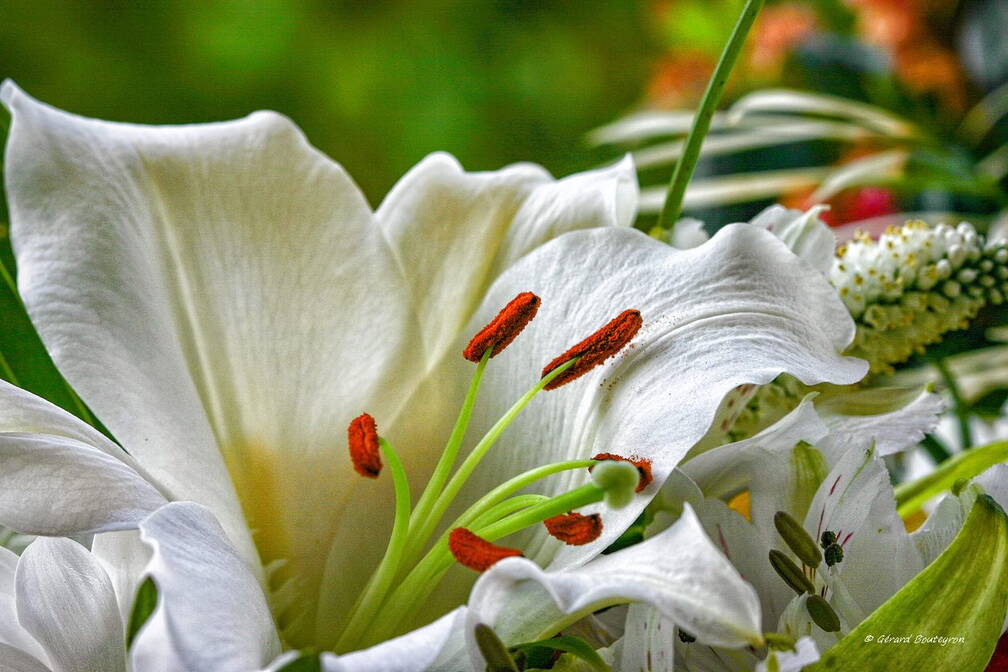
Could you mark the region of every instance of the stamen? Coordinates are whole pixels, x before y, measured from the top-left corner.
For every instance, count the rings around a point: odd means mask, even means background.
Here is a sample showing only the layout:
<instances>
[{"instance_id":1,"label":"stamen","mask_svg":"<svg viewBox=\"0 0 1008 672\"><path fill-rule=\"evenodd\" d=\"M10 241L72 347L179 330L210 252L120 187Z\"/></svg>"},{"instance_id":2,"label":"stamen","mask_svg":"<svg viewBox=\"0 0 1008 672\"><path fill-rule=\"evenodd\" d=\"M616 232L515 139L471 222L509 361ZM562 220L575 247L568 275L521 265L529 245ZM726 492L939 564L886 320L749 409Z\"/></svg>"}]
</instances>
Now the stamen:
<instances>
[{"instance_id":1,"label":"stamen","mask_svg":"<svg viewBox=\"0 0 1008 672\"><path fill-rule=\"evenodd\" d=\"M374 418L367 413L363 413L352 421L348 427L348 439L349 451L355 471L362 476L375 479L379 476L382 466L379 449L379 439Z\"/></svg>"},{"instance_id":2,"label":"stamen","mask_svg":"<svg viewBox=\"0 0 1008 672\"><path fill-rule=\"evenodd\" d=\"M639 493L645 489L653 480L651 461L646 458L638 457L626 457L611 453L600 453L590 458L597 461L623 461L628 462L637 468L639 477L635 492ZM589 467L589 473L595 467Z\"/></svg>"},{"instance_id":3,"label":"stamen","mask_svg":"<svg viewBox=\"0 0 1008 672\"><path fill-rule=\"evenodd\" d=\"M479 572L484 572L502 559L509 557L523 557L521 550L496 545L477 535L465 528L460 527L452 530L449 536L448 546L452 555L459 564Z\"/></svg>"},{"instance_id":4,"label":"stamen","mask_svg":"<svg viewBox=\"0 0 1008 672\"><path fill-rule=\"evenodd\" d=\"M799 595L806 593L815 594L815 589L812 583L797 566L793 561L780 551L774 549L769 551L769 560L772 567L782 579Z\"/></svg>"},{"instance_id":5,"label":"stamen","mask_svg":"<svg viewBox=\"0 0 1008 672\"><path fill-rule=\"evenodd\" d=\"M806 609L813 622L824 631L829 632L836 632L840 630L840 622L838 616L826 600L818 595L814 594L808 597L805 603Z\"/></svg>"},{"instance_id":6,"label":"stamen","mask_svg":"<svg viewBox=\"0 0 1008 672\"><path fill-rule=\"evenodd\" d=\"M599 537L603 528L601 517L598 513L587 516L573 512L548 518L542 522L550 535L568 545L578 546L590 543Z\"/></svg>"},{"instance_id":7,"label":"stamen","mask_svg":"<svg viewBox=\"0 0 1008 672\"><path fill-rule=\"evenodd\" d=\"M781 537L796 556L806 565L812 568L818 567L822 560L822 554L812 538L805 530L791 515L784 511L777 511L773 519L774 525Z\"/></svg>"},{"instance_id":8,"label":"stamen","mask_svg":"<svg viewBox=\"0 0 1008 672\"><path fill-rule=\"evenodd\" d=\"M577 362L566 371L552 380L545 387L546 391L555 389L585 374L618 352L633 339L642 325L642 317L638 310L631 309L623 312L600 329L547 364L542 371L542 378L559 366L577 357Z\"/></svg>"},{"instance_id":9,"label":"stamen","mask_svg":"<svg viewBox=\"0 0 1008 672\"><path fill-rule=\"evenodd\" d=\"M531 292L522 292L509 302L498 315L475 335L463 352L463 356L470 361L478 363L488 349L492 348L491 358L503 351L520 333L535 316L541 304L540 298Z\"/></svg>"}]
</instances>

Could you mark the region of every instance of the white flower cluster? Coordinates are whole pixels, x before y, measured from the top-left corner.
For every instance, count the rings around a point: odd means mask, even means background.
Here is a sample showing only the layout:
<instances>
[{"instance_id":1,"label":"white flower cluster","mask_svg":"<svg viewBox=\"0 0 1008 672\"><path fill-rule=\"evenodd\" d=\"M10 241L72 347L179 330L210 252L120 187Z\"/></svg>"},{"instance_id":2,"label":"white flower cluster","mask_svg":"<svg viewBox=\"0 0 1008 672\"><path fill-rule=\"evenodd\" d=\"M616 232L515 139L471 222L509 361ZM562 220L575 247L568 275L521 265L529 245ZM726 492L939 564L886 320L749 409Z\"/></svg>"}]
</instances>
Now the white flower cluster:
<instances>
[{"instance_id":1,"label":"white flower cluster","mask_svg":"<svg viewBox=\"0 0 1008 672\"><path fill-rule=\"evenodd\" d=\"M893 364L901 362L938 340L948 331L964 328L982 307L989 303L1000 304L1008 291L1008 240L987 241L969 224L964 222L955 227L942 224L932 227L921 221L911 221L900 227L892 227L875 242L865 233L838 250L830 278L858 326L857 335L848 353L869 360L872 373L891 372Z\"/></svg>"}]
</instances>

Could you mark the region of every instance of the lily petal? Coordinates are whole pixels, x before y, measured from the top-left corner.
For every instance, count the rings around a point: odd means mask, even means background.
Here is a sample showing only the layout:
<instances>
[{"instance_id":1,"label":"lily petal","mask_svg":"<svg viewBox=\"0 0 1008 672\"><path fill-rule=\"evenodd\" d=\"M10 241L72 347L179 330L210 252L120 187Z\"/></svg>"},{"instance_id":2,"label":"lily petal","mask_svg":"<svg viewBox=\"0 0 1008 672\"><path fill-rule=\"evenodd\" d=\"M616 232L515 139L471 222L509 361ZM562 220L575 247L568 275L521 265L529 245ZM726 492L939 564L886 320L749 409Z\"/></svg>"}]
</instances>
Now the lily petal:
<instances>
[{"instance_id":1,"label":"lily petal","mask_svg":"<svg viewBox=\"0 0 1008 672\"><path fill-rule=\"evenodd\" d=\"M42 663L36 658L26 653L22 650L4 643L0 643L0 672L51 672L50 668Z\"/></svg>"},{"instance_id":2,"label":"lily petal","mask_svg":"<svg viewBox=\"0 0 1008 672\"><path fill-rule=\"evenodd\" d=\"M780 239L797 255L824 275L828 275L832 267L837 243L835 234L818 215L827 210L829 206L819 205L804 211L786 208L780 205L774 205L764 209L749 224L768 230Z\"/></svg>"},{"instance_id":3,"label":"lily petal","mask_svg":"<svg viewBox=\"0 0 1008 672\"><path fill-rule=\"evenodd\" d=\"M347 424L364 403L379 418L393 415L408 395L422 367L409 346L417 340L399 266L361 193L342 168L310 146L292 122L274 113L260 113L229 123L171 127L151 127L103 122L70 115L37 102L7 82L0 96L13 115L6 155L5 172L21 294L33 322L62 373L128 451L178 499L196 501L210 507L250 566L260 553L263 564L286 561L286 573L305 582L297 600L310 623L325 554L353 488L306 487L307 483L357 484L346 461L333 457ZM248 527L259 530L254 548Z\"/></svg>"},{"instance_id":4,"label":"lily petal","mask_svg":"<svg viewBox=\"0 0 1008 672\"><path fill-rule=\"evenodd\" d=\"M475 323L488 320L493 310L520 289L537 292L544 301L535 322L488 373L473 423L488 428L536 379L536 369L626 308L638 308L645 324L629 348L593 372L566 387L547 393L527 409L498 449L491 453L472 484L473 490L486 492L487 483L547 462L587 458L600 451L642 456L653 461L655 483L622 510L605 512L605 530L591 545L560 547L541 533L524 546L527 556L562 567L577 566L609 545L637 516L679 460L706 432L723 397L742 384L766 384L785 370L809 385L817 382L852 383L864 375L867 363L838 355L854 335L854 324L830 285L769 233L746 224L724 227L707 244L688 250L676 250L633 230L601 229L569 233L534 251L506 272L491 289ZM568 471L544 487L549 492L564 491L585 481L586 474Z\"/></svg>"},{"instance_id":5,"label":"lily petal","mask_svg":"<svg viewBox=\"0 0 1008 672\"><path fill-rule=\"evenodd\" d=\"M134 641L131 653L133 668L153 672L171 670L237 672L265 669L280 652L280 643L264 594L252 571L235 550L211 512L198 504L183 502L168 504L140 523L141 537L154 551L146 572L155 582L159 594L157 607Z\"/></svg>"},{"instance_id":6,"label":"lily petal","mask_svg":"<svg viewBox=\"0 0 1008 672\"><path fill-rule=\"evenodd\" d=\"M646 541L609 555L599 557L582 567L546 572L528 559L508 558L496 564L480 577L473 589L466 618L468 646L475 669L483 669L483 661L472 635L475 625L483 623L496 628L500 614L506 609L509 623L502 632L517 631L516 622L527 633L530 628L539 629L542 636L547 636L584 615L607 605L624 602L641 602L656 608L664 617L694 634L700 640L713 645L740 647L761 641L759 603L754 591L709 540L689 505L684 505L684 511L678 522L660 534ZM557 620L531 623L526 616L537 611L526 607L546 599L541 589L530 593L521 589L521 582L538 583L558 608Z\"/></svg>"},{"instance_id":7,"label":"lily petal","mask_svg":"<svg viewBox=\"0 0 1008 672\"><path fill-rule=\"evenodd\" d=\"M459 635L465 619L465 607L460 607L428 625L370 648L341 656L330 654L323 654L321 658L323 672L423 672L430 669L443 650L446 644L453 635Z\"/></svg>"},{"instance_id":8,"label":"lily petal","mask_svg":"<svg viewBox=\"0 0 1008 672\"><path fill-rule=\"evenodd\" d=\"M448 154L433 154L416 166L396 184L375 213L406 279L419 324L424 347L417 347L418 356L426 357L431 369L455 342L492 280L524 254L567 231L602 226L629 226L636 211L637 188L633 164L629 158L611 168L579 174L555 182L539 165L519 164L496 172L468 173ZM444 244L430 244L433 236Z\"/></svg>"},{"instance_id":9,"label":"lily petal","mask_svg":"<svg viewBox=\"0 0 1008 672\"><path fill-rule=\"evenodd\" d=\"M46 651L54 672L125 671L123 627L111 582L95 558L81 545L66 539L39 538L29 545L21 557L15 577L18 617L23 627L33 635Z\"/></svg>"},{"instance_id":10,"label":"lily petal","mask_svg":"<svg viewBox=\"0 0 1008 672\"><path fill-rule=\"evenodd\" d=\"M141 519L165 503L166 499L148 482L123 462L88 444L65 437L40 434L1 433L0 441L0 522L22 533L61 536L134 528Z\"/></svg>"},{"instance_id":11,"label":"lily petal","mask_svg":"<svg viewBox=\"0 0 1008 672\"><path fill-rule=\"evenodd\" d=\"M0 547L0 643L24 653L37 660L46 660L46 655L44 650L34 638L18 623L17 610L17 599L15 587L15 574L18 561L18 556L7 548ZM8 661L7 651L5 648L0 655L0 671L3 664L15 664ZM20 660L15 654L11 654L11 661Z\"/></svg>"}]
</instances>

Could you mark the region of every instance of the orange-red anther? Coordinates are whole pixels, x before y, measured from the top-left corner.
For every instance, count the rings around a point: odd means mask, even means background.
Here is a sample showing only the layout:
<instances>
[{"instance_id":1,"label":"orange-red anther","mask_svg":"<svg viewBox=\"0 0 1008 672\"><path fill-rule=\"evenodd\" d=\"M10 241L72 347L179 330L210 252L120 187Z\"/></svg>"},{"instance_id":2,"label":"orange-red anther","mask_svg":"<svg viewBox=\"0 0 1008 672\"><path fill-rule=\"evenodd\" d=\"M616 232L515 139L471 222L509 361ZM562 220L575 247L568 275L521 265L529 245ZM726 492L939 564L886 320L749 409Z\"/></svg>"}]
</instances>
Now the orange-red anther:
<instances>
[{"instance_id":1,"label":"orange-red anther","mask_svg":"<svg viewBox=\"0 0 1008 672\"><path fill-rule=\"evenodd\" d=\"M570 382L586 373L617 353L632 340L642 325L642 318L639 311L631 309L623 312L600 329L547 364L542 371L542 378L569 360L579 358L578 362L551 381L544 389L551 390Z\"/></svg>"},{"instance_id":2,"label":"orange-red anther","mask_svg":"<svg viewBox=\"0 0 1008 672\"><path fill-rule=\"evenodd\" d=\"M638 484L634 490L638 493L645 489L653 480L652 469L652 464L650 460L640 457L626 457L610 453L600 453L590 458L594 460L606 460L625 461L631 463L637 468L639 476Z\"/></svg>"},{"instance_id":3,"label":"orange-red anther","mask_svg":"<svg viewBox=\"0 0 1008 672\"><path fill-rule=\"evenodd\" d=\"M508 557L519 557L524 556L520 550L496 545L479 536L467 529L462 527L451 530L448 541L449 549L457 562L462 565L479 572L485 571L501 560Z\"/></svg>"},{"instance_id":4,"label":"orange-red anther","mask_svg":"<svg viewBox=\"0 0 1008 672\"><path fill-rule=\"evenodd\" d=\"M568 545L577 546L590 543L599 537L603 528L601 517L598 513L585 516L577 512L573 512L548 518L542 522L550 535Z\"/></svg>"},{"instance_id":5,"label":"orange-red anther","mask_svg":"<svg viewBox=\"0 0 1008 672\"><path fill-rule=\"evenodd\" d=\"M462 353L468 361L479 362L488 348L493 348L490 358L500 354L520 333L535 316L541 304L540 298L531 292L521 292L500 311L498 315L475 335Z\"/></svg>"},{"instance_id":6,"label":"orange-red anther","mask_svg":"<svg viewBox=\"0 0 1008 672\"><path fill-rule=\"evenodd\" d=\"M355 471L362 476L370 478L377 478L382 468L382 464L379 451L380 445L374 418L366 412L352 420L348 428L348 439L349 451Z\"/></svg>"}]
</instances>

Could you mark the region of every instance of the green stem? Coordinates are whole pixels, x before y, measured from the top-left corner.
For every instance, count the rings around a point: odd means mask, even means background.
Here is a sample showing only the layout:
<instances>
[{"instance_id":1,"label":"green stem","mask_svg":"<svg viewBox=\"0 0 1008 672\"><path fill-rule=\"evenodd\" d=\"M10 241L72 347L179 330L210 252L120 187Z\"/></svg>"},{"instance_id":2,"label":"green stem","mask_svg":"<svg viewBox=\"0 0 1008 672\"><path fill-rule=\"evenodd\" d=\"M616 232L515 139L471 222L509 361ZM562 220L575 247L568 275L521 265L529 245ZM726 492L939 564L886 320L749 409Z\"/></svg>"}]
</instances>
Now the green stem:
<instances>
[{"instance_id":1,"label":"green stem","mask_svg":"<svg viewBox=\"0 0 1008 672\"><path fill-rule=\"evenodd\" d=\"M408 538L411 496L406 472L398 456L384 438L380 438L380 447L388 463L392 476L394 485L396 509L392 533L385 555L373 575L353 612L343 633L337 643L336 651L349 651L362 634L364 629L371 621L386 595L398 571Z\"/></svg>"},{"instance_id":2,"label":"green stem","mask_svg":"<svg viewBox=\"0 0 1008 672\"><path fill-rule=\"evenodd\" d=\"M921 444L936 464L940 464L949 459L951 455L946 446L932 434L927 434L921 442Z\"/></svg>"},{"instance_id":3,"label":"green stem","mask_svg":"<svg viewBox=\"0 0 1008 672\"><path fill-rule=\"evenodd\" d=\"M958 421L962 451L968 450L972 445L972 436L969 424L969 408L961 394L955 379L945 360L937 357L933 363L940 374L947 389L953 400L953 409Z\"/></svg>"},{"instance_id":4,"label":"green stem","mask_svg":"<svg viewBox=\"0 0 1008 672\"><path fill-rule=\"evenodd\" d=\"M444 490L438 498L425 520L417 520L416 533L411 529L409 544L410 551L408 557L416 557L426 544L434 530L466 481L492 446L509 425L547 384L567 370L577 362L575 358L554 369L527 392L501 417L472 450L449 481Z\"/></svg>"},{"instance_id":5,"label":"green stem","mask_svg":"<svg viewBox=\"0 0 1008 672\"><path fill-rule=\"evenodd\" d=\"M686 138L682 154L675 167L664 203L658 219L658 226L671 229L679 218L687 186L695 169L699 156L702 143L709 130L711 121L748 33L766 0L747 0L746 4L713 72L696 114L690 131Z\"/></svg>"}]
</instances>

